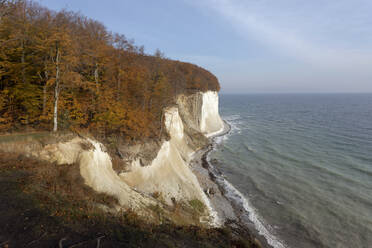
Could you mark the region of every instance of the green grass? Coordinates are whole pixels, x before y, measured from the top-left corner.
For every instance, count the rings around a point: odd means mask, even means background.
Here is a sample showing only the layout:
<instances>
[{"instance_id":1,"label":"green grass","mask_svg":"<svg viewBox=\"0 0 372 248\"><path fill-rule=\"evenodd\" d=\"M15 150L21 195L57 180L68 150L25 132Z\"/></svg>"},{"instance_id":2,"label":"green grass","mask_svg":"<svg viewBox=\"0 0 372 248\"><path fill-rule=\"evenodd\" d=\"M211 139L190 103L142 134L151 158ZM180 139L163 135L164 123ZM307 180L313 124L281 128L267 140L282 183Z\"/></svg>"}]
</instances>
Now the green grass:
<instances>
[{"instance_id":1,"label":"green grass","mask_svg":"<svg viewBox=\"0 0 372 248\"><path fill-rule=\"evenodd\" d=\"M200 213L203 213L204 212L206 207L205 206L201 201L197 199L192 199L194 200L190 200L189 203L191 207L195 210Z\"/></svg>"},{"instance_id":2,"label":"green grass","mask_svg":"<svg viewBox=\"0 0 372 248\"><path fill-rule=\"evenodd\" d=\"M47 138L51 136L51 132L37 132L33 133L19 133L3 135L0 135L0 143L10 142L25 141L31 139L35 140L39 140L45 138Z\"/></svg>"}]
</instances>

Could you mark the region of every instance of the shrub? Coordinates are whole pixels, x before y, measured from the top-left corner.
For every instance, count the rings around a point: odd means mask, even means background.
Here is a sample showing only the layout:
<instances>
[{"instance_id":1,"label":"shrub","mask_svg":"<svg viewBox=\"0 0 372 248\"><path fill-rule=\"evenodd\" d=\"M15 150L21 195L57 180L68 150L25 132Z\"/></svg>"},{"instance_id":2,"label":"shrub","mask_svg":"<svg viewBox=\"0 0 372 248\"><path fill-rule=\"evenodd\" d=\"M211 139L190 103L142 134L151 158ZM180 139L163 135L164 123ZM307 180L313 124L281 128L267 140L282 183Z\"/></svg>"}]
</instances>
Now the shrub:
<instances>
[{"instance_id":1,"label":"shrub","mask_svg":"<svg viewBox=\"0 0 372 248\"><path fill-rule=\"evenodd\" d=\"M200 213L203 213L205 209L205 205L199 200L197 199L193 199L189 201L190 206L195 210Z\"/></svg>"}]
</instances>

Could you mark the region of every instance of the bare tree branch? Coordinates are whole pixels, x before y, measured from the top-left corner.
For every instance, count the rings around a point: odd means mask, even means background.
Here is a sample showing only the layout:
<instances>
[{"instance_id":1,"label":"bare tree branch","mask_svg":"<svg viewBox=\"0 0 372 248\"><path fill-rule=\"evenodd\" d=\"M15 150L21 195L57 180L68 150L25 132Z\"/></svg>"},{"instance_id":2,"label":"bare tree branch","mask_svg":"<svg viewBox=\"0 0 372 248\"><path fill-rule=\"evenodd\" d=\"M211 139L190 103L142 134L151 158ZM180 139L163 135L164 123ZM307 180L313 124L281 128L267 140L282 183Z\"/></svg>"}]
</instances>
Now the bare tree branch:
<instances>
[{"instance_id":1,"label":"bare tree branch","mask_svg":"<svg viewBox=\"0 0 372 248\"><path fill-rule=\"evenodd\" d=\"M62 238L59 242L59 248L63 248L63 241L68 240L66 238Z\"/></svg>"}]
</instances>

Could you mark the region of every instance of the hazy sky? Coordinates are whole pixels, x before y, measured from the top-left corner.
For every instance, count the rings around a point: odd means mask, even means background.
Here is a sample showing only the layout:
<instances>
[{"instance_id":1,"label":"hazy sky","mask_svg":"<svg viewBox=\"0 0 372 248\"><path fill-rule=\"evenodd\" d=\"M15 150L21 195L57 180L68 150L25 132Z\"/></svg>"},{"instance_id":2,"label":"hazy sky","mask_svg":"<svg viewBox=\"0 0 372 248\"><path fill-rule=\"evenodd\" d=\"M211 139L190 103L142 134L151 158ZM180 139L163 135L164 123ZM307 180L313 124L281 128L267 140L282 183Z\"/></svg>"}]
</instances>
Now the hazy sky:
<instances>
[{"instance_id":1,"label":"hazy sky","mask_svg":"<svg viewBox=\"0 0 372 248\"><path fill-rule=\"evenodd\" d=\"M129 38L133 38L138 45L144 45L147 53L152 53L158 47L169 58L195 63L209 70L219 78L223 92L234 93L247 93L266 92L270 93L289 92L372 92L372 0L39 0L43 5L56 10L63 8L80 12L85 15L102 22L112 31L124 34Z\"/></svg>"}]
</instances>

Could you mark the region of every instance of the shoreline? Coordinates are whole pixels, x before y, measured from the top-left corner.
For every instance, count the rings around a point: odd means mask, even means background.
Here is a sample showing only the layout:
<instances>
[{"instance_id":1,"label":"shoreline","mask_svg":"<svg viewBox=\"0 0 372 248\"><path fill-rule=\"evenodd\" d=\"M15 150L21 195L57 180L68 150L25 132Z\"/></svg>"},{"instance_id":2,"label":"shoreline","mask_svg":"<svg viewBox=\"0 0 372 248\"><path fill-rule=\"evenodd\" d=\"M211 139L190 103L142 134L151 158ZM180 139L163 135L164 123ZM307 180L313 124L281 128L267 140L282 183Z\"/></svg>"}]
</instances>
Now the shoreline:
<instances>
[{"instance_id":1,"label":"shoreline","mask_svg":"<svg viewBox=\"0 0 372 248\"><path fill-rule=\"evenodd\" d=\"M271 248L275 246L269 244L268 239L265 235L261 234L253 222L248 219L247 215L251 214L240 204L230 197L228 195L229 193L226 187L226 184L230 185L234 189L240 194L224 177L215 164L219 161L210 161L209 154L217 147L216 138L227 135L231 132L231 125L223 119L224 125L223 130L209 137L210 143L204 148L196 152L190 162L190 167L197 178L201 187L206 194L213 208L216 212L221 222L221 227L228 226L237 233L241 235L249 235L257 244L263 248ZM243 194L238 196L243 197Z\"/></svg>"}]
</instances>

